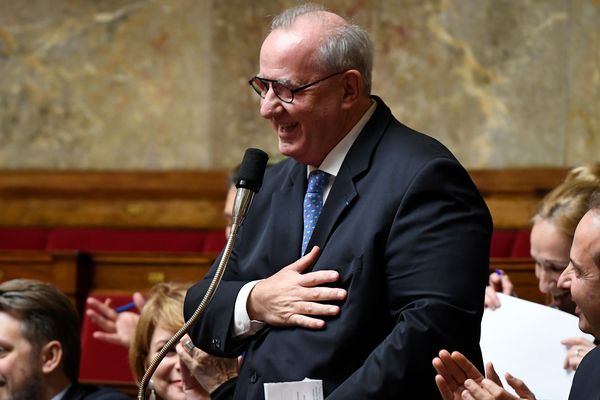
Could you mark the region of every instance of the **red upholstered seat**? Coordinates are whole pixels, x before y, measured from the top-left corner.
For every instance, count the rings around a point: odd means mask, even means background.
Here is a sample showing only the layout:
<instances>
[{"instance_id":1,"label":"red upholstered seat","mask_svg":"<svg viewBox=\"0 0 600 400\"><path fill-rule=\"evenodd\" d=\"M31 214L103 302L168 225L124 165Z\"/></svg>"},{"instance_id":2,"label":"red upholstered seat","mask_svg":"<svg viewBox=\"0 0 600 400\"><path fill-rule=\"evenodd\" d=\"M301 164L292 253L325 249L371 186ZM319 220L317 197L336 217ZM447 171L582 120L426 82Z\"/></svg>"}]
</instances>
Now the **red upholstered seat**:
<instances>
[{"instance_id":1,"label":"red upholstered seat","mask_svg":"<svg viewBox=\"0 0 600 400\"><path fill-rule=\"evenodd\" d=\"M204 251L212 253L218 253L224 248L226 244L226 240L225 235L223 231L206 231L205 234Z\"/></svg>"},{"instance_id":2,"label":"red upholstered seat","mask_svg":"<svg viewBox=\"0 0 600 400\"><path fill-rule=\"evenodd\" d=\"M516 232L513 230L494 230L492 234L490 253L490 258L509 258L514 244Z\"/></svg>"},{"instance_id":3,"label":"red upholstered seat","mask_svg":"<svg viewBox=\"0 0 600 400\"><path fill-rule=\"evenodd\" d=\"M32 228L8 227L6 228L0 228L0 250L43 250L46 248L50 233L50 229L44 228Z\"/></svg>"},{"instance_id":4,"label":"red upholstered seat","mask_svg":"<svg viewBox=\"0 0 600 400\"><path fill-rule=\"evenodd\" d=\"M129 367L128 358L128 349L124 347L107 343L93 338L92 333L100 328L94 323L84 313L81 337L81 343L82 349L79 380L90 381L95 381L134 382L133 376ZM101 301L109 297L111 298L113 307L117 307L128 303L132 301L131 295L109 295L95 294L94 297Z\"/></svg>"},{"instance_id":5,"label":"red upholstered seat","mask_svg":"<svg viewBox=\"0 0 600 400\"><path fill-rule=\"evenodd\" d=\"M107 251L140 252L198 252L207 251L207 245L219 252L224 242L224 236L222 231L170 230L115 229L87 228L56 228L50 235L47 248L51 250ZM219 241L216 237L223 238Z\"/></svg>"},{"instance_id":6,"label":"red upholstered seat","mask_svg":"<svg viewBox=\"0 0 600 400\"><path fill-rule=\"evenodd\" d=\"M530 258L530 233L531 233L530 229L519 230L515 235L515 240L511 251L510 258Z\"/></svg>"}]
</instances>

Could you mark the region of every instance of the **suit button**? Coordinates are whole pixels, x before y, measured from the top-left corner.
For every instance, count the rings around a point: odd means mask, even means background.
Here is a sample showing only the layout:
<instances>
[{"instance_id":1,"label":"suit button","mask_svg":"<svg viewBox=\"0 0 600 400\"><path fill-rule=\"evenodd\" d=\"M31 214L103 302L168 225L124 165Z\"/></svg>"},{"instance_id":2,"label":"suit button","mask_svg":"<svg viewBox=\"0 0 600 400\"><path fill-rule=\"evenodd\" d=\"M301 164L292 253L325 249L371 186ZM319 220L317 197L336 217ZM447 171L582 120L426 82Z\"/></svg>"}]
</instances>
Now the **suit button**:
<instances>
[{"instance_id":1,"label":"suit button","mask_svg":"<svg viewBox=\"0 0 600 400\"><path fill-rule=\"evenodd\" d=\"M256 373L257 372L253 372L251 376L250 377L250 382L252 383L256 383L258 379L258 377Z\"/></svg>"},{"instance_id":2,"label":"suit button","mask_svg":"<svg viewBox=\"0 0 600 400\"><path fill-rule=\"evenodd\" d=\"M221 341L218 339L214 339L213 337L212 341L212 345L217 349L220 349L221 347Z\"/></svg>"}]
</instances>

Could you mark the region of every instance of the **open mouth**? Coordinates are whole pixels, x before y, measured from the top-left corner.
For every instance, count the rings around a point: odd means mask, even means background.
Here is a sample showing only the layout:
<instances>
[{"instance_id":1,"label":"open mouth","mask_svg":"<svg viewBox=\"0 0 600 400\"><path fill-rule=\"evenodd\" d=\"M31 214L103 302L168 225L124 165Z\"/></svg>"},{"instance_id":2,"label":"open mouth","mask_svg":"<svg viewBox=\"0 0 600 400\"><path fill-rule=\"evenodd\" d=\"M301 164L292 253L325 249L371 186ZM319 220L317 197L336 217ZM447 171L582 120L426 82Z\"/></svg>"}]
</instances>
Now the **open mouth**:
<instances>
[{"instance_id":1,"label":"open mouth","mask_svg":"<svg viewBox=\"0 0 600 400\"><path fill-rule=\"evenodd\" d=\"M286 124L278 124L278 131L283 134L289 133L295 129L298 125L297 123L290 123Z\"/></svg>"}]
</instances>

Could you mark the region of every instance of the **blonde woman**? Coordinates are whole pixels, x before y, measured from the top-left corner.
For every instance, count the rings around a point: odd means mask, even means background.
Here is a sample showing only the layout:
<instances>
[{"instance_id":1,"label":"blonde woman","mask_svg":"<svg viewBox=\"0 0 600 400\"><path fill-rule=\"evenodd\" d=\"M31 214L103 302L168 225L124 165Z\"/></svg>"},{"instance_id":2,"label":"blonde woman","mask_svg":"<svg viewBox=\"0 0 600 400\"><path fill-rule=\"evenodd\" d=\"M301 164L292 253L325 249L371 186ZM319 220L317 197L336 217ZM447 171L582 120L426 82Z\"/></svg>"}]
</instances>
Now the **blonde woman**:
<instances>
[{"instance_id":1,"label":"blonde woman","mask_svg":"<svg viewBox=\"0 0 600 400\"><path fill-rule=\"evenodd\" d=\"M213 357L192 346L186 335L182 341L184 348L181 343L162 360L152 377L150 386L155 398L165 400L202 400L215 399L220 387L230 387L235 384L238 368L238 360ZM151 361L173 335L184 323L182 310L185 293L189 285L170 283L157 284L152 290L140 314L129 351L130 364L136 380L140 381ZM200 383L211 382L207 389Z\"/></svg>"}]
</instances>

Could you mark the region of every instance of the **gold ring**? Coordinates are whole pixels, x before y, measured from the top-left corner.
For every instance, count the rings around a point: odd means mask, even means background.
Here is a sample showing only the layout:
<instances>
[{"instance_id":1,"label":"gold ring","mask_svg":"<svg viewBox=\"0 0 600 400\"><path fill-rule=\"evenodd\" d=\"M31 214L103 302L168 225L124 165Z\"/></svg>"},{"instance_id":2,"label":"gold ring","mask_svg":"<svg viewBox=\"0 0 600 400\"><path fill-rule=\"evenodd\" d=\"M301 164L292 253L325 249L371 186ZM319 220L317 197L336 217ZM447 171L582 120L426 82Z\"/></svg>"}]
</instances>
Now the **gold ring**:
<instances>
[{"instance_id":1,"label":"gold ring","mask_svg":"<svg viewBox=\"0 0 600 400\"><path fill-rule=\"evenodd\" d=\"M192 341L193 340L187 340L181 344L188 353L192 352L192 351L195 347Z\"/></svg>"}]
</instances>

